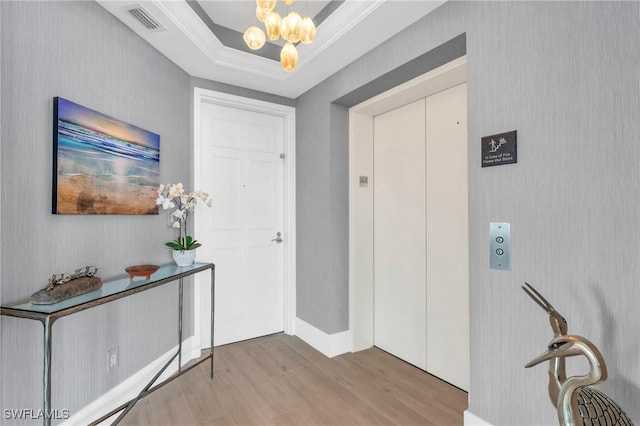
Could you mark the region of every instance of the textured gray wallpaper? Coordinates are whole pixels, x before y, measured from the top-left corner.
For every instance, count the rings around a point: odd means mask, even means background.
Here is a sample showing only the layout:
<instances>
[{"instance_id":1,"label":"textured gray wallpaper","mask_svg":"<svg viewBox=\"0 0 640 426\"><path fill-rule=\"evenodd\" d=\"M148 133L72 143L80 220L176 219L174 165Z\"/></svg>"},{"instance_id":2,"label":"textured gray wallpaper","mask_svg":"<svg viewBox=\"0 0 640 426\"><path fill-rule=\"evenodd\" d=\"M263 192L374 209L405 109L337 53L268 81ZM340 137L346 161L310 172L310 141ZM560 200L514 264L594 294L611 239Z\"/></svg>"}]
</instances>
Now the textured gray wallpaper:
<instances>
[{"instance_id":1,"label":"textured gray wallpaper","mask_svg":"<svg viewBox=\"0 0 640 426\"><path fill-rule=\"evenodd\" d=\"M483 3L476 6L476 19L483 24L468 32L469 70L469 102L471 255L472 409L495 423L555 421L544 395L546 376L544 367L526 371L520 366L543 348L549 338L547 321L540 309L524 297L517 285L526 280L538 287L568 319L570 332L588 337L602 350L609 367L609 380L601 387L623 405L636 423L640 421L640 325L636 309L640 296L640 214L640 144L640 71L640 4L636 2L593 2L525 3ZM517 128L519 153L517 165L481 169L479 137ZM487 270L487 227L489 221L510 221L512 233L512 270L506 273ZM485 367L493 362L506 370L505 381L493 376ZM504 400L490 392L502 383Z\"/></svg>"},{"instance_id":2,"label":"textured gray wallpaper","mask_svg":"<svg viewBox=\"0 0 640 426\"><path fill-rule=\"evenodd\" d=\"M101 266L100 274L104 279L123 274L127 264L171 262L170 255L162 243L173 238L173 230L166 227L166 215L150 216L68 216L51 214L52 97L61 96L161 135L161 180L180 181L190 187L190 81L187 75L94 2L65 2L0 2L1 48L1 200L1 298L4 303L24 298L43 286L52 273L67 272L86 264ZM177 344L177 285L173 284L59 320L53 327L53 407L69 409L73 413ZM2 408L40 409L42 401L42 327L38 322L1 317L0 384ZM106 374L106 352L115 346L119 347L120 367L110 374ZM191 321L187 319L185 337L192 333ZM192 316L188 309L184 318Z\"/></svg>"},{"instance_id":3,"label":"textured gray wallpaper","mask_svg":"<svg viewBox=\"0 0 640 426\"><path fill-rule=\"evenodd\" d=\"M525 363L544 350L551 336L546 316L522 291L519 285L526 280L541 290L568 319L571 332L586 336L601 348L609 367L609 380L600 387L622 405L636 422L640 422L640 322L636 311L640 295L640 144L640 2L449 2L297 99L298 193L298 316L329 334L348 329L348 313L336 296L346 294L348 276L342 261L348 254L347 242L332 233L349 212L340 201L347 194L346 163L335 161L334 153L344 151L344 140L336 130L343 125L331 103L452 39L466 33L468 64L471 365L470 411L495 425L557 424L555 411L548 400L545 368L523 369ZM519 153L518 164L481 169L480 164L480 137L517 129ZM489 222L511 222L512 236L511 271L488 270L489 226ZM583 371L585 364L571 360L571 373Z\"/></svg>"}]
</instances>

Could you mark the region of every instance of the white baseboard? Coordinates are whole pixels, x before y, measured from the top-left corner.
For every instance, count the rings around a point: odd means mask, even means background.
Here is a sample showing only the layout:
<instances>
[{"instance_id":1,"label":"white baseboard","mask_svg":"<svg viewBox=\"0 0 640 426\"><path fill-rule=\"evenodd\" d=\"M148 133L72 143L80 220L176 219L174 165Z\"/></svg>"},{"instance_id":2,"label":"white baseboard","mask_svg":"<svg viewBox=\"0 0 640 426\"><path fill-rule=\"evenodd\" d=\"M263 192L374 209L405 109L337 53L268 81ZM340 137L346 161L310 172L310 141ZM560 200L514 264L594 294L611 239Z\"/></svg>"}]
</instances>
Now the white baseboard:
<instances>
[{"instance_id":1,"label":"white baseboard","mask_svg":"<svg viewBox=\"0 0 640 426\"><path fill-rule=\"evenodd\" d=\"M303 320L296 317L295 330L295 335L303 340L321 353L330 358L344 353L351 352L352 340L350 331L346 331L330 335L309 324Z\"/></svg>"},{"instance_id":2,"label":"white baseboard","mask_svg":"<svg viewBox=\"0 0 640 426\"><path fill-rule=\"evenodd\" d=\"M492 426L490 423L479 417L467 410L465 410L464 413L464 426Z\"/></svg>"},{"instance_id":3,"label":"white baseboard","mask_svg":"<svg viewBox=\"0 0 640 426\"><path fill-rule=\"evenodd\" d=\"M200 357L203 349L201 345L200 339L194 335L183 341L182 354L182 366L192 360ZM211 344L207 344L205 349L209 349L210 345ZM173 351L177 350L177 346Z\"/></svg>"},{"instance_id":4,"label":"white baseboard","mask_svg":"<svg viewBox=\"0 0 640 426\"><path fill-rule=\"evenodd\" d=\"M64 426L70 426L84 424L88 424L126 402L136 397L139 393L158 372L167 361L178 351L176 346L140 370L130 377L108 391L100 397L74 413L59 425ZM191 360L200 357L201 351L197 340L192 336L183 341L182 350L182 366ZM160 383L168 378L178 370L178 362L177 357L167 368L155 383ZM102 425L110 425L120 413L118 413L100 424Z\"/></svg>"}]
</instances>

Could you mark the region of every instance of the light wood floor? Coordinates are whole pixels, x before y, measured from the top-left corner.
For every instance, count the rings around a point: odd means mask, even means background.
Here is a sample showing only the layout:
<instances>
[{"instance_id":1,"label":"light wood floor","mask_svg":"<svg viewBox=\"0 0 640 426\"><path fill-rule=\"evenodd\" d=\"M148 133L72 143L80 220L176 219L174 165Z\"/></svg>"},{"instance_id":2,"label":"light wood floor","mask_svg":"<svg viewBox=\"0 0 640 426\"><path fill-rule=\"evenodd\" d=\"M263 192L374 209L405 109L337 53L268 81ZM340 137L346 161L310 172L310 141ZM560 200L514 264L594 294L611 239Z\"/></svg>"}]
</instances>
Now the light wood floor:
<instances>
[{"instance_id":1,"label":"light wood floor","mask_svg":"<svg viewBox=\"0 0 640 426\"><path fill-rule=\"evenodd\" d=\"M125 425L364 425L463 425L463 412L467 407L467 393L460 390L376 348L343 355L329 359L296 337L280 334L215 348L214 380L209 379L209 363L205 362L140 401L120 424Z\"/></svg>"}]
</instances>

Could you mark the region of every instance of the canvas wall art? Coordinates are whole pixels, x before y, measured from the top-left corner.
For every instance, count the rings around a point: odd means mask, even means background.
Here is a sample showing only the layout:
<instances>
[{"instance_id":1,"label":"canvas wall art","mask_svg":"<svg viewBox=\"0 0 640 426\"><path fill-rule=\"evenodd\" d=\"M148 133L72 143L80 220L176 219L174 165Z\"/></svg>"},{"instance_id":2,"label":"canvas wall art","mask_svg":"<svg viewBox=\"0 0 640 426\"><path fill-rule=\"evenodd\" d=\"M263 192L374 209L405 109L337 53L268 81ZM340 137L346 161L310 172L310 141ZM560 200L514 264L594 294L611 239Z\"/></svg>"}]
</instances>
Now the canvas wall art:
<instances>
[{"instance_id":1,"label":"canvas wall art","mask_svg":"<svg viewBox=\"0 0 640 426\"><path fill-rule=\"evenodd\" d=\"M159 214L155 202L159 180L160 140L159 135L90 109L60 97L54 98L53 148L53 203L52 210L54 214L120 214L125 215L148 214Z\"/></svg>"}]
</instances>

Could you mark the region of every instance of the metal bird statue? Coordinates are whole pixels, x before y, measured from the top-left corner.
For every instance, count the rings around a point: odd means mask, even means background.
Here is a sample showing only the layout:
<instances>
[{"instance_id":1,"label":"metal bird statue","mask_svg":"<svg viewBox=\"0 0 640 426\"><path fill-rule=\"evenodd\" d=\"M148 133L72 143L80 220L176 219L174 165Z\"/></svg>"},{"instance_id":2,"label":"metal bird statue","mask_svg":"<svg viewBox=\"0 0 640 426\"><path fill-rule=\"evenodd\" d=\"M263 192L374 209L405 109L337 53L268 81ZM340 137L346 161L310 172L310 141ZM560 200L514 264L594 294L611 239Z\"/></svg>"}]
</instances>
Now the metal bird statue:
<instances>
[{"instance_id":1,"label":"metal bird statue","mask_svg":"<svg viewBox=\"0 0 640 426\"><path fill-rule=\"evenodd\" d=\"M624 425L633 426L633 422L617 404L603 393L589 386L605 381L607 377L606 365L600 352L595 345L582 337L568 335L568 325L563 316L558 313L548 301L529 284L525 283L522 288L532 299L548 313L551 326L554 333L554 338L549 345L548 351L528 363L525 367L529 368L549 359L549 395L553 405L557 409L560 426L595 425L611 426L618 425ZM565 357L584 355L588 360L590 367L590 371L588 375L566 377Z\"/></svg>"},{"instance_id":2,"label":"metal bird statue","mask_svg":"<svg viewBox=\"0 0 640 426\"><path fill-rule=\"evenodd\" d=\"M623 425L630 426L634 424L621 407L603 393L589 386L605 381L607 377L606 365L600 352L595 345L585 338L571 335L561 335L553 339L550 343L547 351L528 363L525 367L529 368L545 361L573 356L582 355L586 357L590 367L589 373L581 376L571 376L561 384L557 404L559 424L563 426L586 425Z\"/></svg>"}]
</instances>

